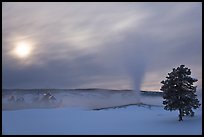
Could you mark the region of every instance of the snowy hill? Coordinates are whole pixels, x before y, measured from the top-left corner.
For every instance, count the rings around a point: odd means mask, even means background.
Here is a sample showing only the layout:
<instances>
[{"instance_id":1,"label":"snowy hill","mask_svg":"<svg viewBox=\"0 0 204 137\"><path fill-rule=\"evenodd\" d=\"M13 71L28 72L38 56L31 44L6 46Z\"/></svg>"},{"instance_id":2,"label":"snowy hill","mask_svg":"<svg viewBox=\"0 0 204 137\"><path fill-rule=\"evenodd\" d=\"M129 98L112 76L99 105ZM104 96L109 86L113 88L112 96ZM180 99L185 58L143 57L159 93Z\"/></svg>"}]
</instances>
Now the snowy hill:
<instances>
[{"instance_id":1,"label":"snowy hill","mask_svg":"<svg viewBox=\"0 0 204 137\"><path fill-rule=\"evenodd\" d=\"M9 92L3 91L2 102L2 126L3 134L20 134L18 135L26 134L35 135L46 134L50 135L55 134L97 134L115 134L120 135L124 134L147 135L158 135L162 134L173 135L181 134L190 135L202 135L202 107L195 111L195 117L183 117L184 121L180 122L178 120L178 112L176 111L169 112L164 110L162 104L163 99L162 98L161 93L147 92L141 92L138 101L137 95L135 91L127 90L124 91L99 89L61 90L52 90L49 94L44 91L46 90L38 91L34 90L10 90ZM57 100L49 100L53 95ZM48 102L43 101L45 97ZM200 97L200 101L202 102L202 98Z\"/></svg>"}]
</instances>

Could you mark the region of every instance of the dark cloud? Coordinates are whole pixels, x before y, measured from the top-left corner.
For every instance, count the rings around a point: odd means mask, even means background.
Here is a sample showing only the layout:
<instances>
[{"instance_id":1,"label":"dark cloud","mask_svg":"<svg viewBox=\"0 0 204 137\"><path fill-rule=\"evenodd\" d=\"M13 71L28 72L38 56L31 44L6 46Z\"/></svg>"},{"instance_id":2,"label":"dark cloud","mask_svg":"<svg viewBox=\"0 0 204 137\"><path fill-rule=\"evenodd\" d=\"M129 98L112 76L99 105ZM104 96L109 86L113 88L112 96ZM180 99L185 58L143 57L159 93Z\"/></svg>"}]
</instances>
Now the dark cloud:
<instances>
[{"instance_id":1,"label":"dark cloud","mask_svg":"<svg viewBox=\"0 0 204 137\"><path fill-rule=\"evenodd\" d=\"M93 86L104 88L120 88L124 87L135 88L145 84L144 89L151 85L154 80L159 82L155 85L155 89L160 89L160 82L171 69L181 64L185 64L189 67L195 70L195 75L201 82L202 67L201 59L202 13L202 8L201 3L8 3L3 8L2 32L3 44L2 50L3 72L3 87L8 88L40 88L49 87L64 88L87 87ZM33 51L28 59L20 60L9 52L13 49L15 43L22 40L29 41L33 44ZM203 87L200 82L198 87ZM137 85L136 87L131 85Z\"/></svg>"}]
</instances>

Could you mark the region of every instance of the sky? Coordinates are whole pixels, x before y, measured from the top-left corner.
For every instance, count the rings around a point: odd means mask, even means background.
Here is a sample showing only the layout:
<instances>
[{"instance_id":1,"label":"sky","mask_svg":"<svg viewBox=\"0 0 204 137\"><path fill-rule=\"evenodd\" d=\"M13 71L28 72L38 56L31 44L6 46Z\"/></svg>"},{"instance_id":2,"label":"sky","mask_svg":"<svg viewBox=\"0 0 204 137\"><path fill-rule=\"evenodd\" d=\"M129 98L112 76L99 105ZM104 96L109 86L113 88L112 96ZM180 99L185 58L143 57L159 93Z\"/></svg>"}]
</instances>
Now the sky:
<instances>
[{"instance_id":1,"label":"sky","mask_svg":"<svg viewBox=\"0 0 204 137\"><path fill-rule=\"evenodd\" d=\"M177 67L183 64L192 70L192 77L199 79L195 84L200 90L202 87L202 3L180 2L171 3L165 2L161 3L157 2L96 2L53 2L47 3L17 2L5 2L2 7L2 82L3 88L96 88L150 90L160 90L162 81L172 69Z\"/></svg>"}]
</instances>

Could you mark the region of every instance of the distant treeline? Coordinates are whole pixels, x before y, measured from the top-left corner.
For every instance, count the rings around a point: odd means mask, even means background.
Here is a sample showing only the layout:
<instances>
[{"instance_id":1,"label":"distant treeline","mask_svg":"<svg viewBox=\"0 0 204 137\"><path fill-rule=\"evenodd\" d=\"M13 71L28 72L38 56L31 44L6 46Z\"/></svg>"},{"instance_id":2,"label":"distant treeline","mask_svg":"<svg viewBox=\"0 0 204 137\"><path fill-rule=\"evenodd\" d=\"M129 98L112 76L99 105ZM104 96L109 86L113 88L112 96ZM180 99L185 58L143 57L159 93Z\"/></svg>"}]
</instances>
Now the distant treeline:
<instances>
[{"instance_id":1,"label":"distant treeline","mask_svg":"<svg viewBox=\"0 0 204 137\"><path fill-rule=\"evenodd\" d=\"M141 91L142 96L143 95L147 95L146 96L150 95L153 96L151 95L158 96L162 96L162 93L164 92L154 91Z\"/></svg>"}]
</instances>

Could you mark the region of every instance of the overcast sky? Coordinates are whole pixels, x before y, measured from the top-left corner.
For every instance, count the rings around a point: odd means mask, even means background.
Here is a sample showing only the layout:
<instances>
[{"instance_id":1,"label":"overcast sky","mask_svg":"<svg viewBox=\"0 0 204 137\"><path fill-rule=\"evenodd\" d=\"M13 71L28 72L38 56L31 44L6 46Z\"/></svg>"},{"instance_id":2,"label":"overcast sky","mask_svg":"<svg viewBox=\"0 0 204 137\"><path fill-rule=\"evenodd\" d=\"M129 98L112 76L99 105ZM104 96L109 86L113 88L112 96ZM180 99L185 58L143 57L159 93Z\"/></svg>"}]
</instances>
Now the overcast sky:
<instances>
[{"instance_id":1,"label":"overcast sky","mask_svg":"<svg viewBox=\"0 0 204 137\"><path fill-rule=\"evenodd\" d=\"M128 2L122 3L99 3L73 3L69 2L65 3L4 3L2 11L2 59L3 69L2 74L3 88L98 88L127 89L140 88L143 90L159 90L161 86L161 82L173 68L183 64L191 69L193 77L198 79L197 84L198 88L202 88L202 9L202 3L166 3L168 2L160 3L132 3ZM15 50L19 43L26 43L25 46L29 47L30 53L25 57L21 57Z\"/></svg>"}]
</instances>

